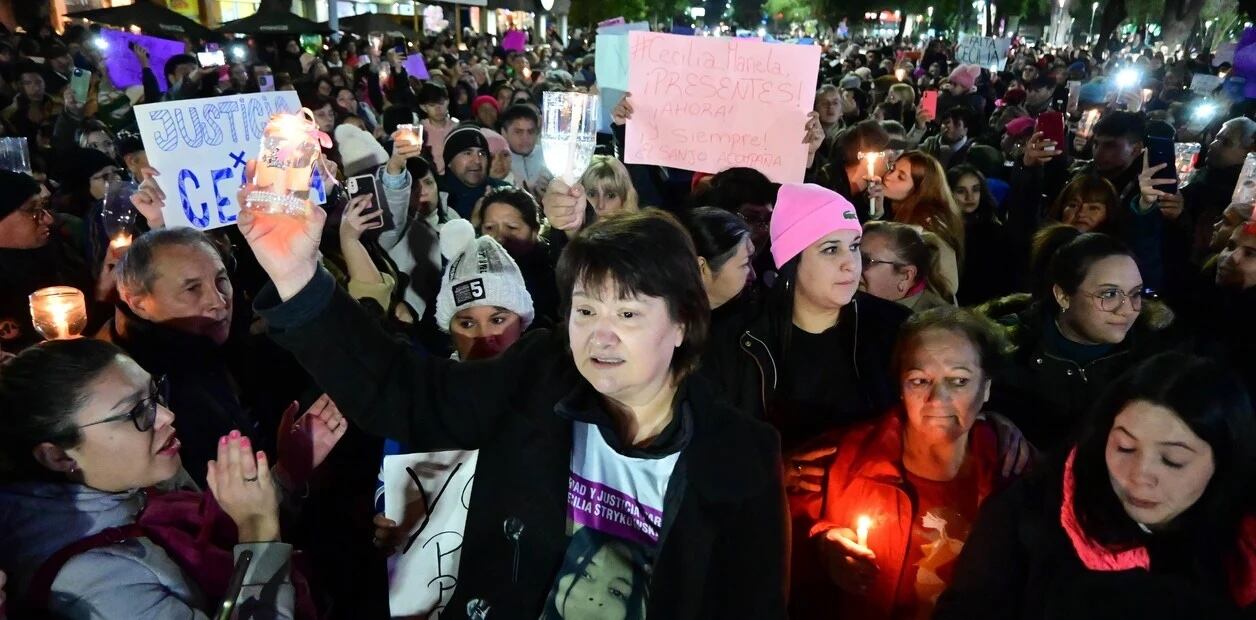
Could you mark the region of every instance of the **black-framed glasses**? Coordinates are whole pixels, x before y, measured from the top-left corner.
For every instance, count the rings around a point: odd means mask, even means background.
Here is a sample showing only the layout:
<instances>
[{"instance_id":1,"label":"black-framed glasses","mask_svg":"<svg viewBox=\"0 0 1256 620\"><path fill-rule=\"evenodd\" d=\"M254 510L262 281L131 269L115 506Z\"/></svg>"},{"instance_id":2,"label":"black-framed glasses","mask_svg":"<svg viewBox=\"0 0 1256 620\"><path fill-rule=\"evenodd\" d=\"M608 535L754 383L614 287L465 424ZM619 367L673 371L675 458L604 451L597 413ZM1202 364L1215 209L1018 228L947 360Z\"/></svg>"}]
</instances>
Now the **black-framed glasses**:
<instances>
[{"instance_id":1,"label":"black-framed glasses","mask_svg":"<svg viewBox=\"0 0 1256 620\"><path fill-rule=\"evenodd\" d=\"M861 256L863 269L867 269L878 264L885 264L890 265L897 269L907 266L903 263L872 258L872 257L865 254Z\"/></svg>"},{"instance_id":2,"label":"black-framed glasses","mask_svg":"<svg viewBox=\"0 0 1256 620\"><path fill-rule=\"evenodd\" d=\"M1127 292L1114 288L1104 289L1091 293L1083 293L1095 300L1102 311L1109 312L1117 312L1128 302L1133 311L1141 311L1144 299L1157 299L1155 291L1149 288L1143 287Z\"/></svg>"},{"instance_id":3,"label":"black-framed glasses","mask_svg":"<svg viewBox=\"0 0 1256 620\"><path fill-rule=\"evenodd\" d=\"M130 420L138 431L145 432L151 429L155 423L158 405L166 408L168 396L168 382L166 376L161 376L152 383L149 396L141 400L128 412L79 426L80 429L95 425Z\"/></svg>"}]
</instances>

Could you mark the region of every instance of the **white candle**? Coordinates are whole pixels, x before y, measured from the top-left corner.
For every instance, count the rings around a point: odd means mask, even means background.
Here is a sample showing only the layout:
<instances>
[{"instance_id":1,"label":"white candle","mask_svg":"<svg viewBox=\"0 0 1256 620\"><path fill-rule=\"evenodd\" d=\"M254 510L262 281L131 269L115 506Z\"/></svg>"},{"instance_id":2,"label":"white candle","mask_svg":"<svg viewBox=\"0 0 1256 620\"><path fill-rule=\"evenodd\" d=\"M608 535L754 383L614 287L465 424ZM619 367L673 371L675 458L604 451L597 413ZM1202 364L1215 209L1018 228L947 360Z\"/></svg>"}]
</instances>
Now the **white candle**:
<instances>
[{"instance_id":1,"label":"white candle","mask_svg":"<svg viewBox=\"0 0 1256 620\"><path fill-rule=\"evenodd\" d=\"M856 531L857 543L862 547L867 548L868 536L869 530L872 524L872 519L866 515L860 515L856 521Z\"/></svg>"}]
</instances>

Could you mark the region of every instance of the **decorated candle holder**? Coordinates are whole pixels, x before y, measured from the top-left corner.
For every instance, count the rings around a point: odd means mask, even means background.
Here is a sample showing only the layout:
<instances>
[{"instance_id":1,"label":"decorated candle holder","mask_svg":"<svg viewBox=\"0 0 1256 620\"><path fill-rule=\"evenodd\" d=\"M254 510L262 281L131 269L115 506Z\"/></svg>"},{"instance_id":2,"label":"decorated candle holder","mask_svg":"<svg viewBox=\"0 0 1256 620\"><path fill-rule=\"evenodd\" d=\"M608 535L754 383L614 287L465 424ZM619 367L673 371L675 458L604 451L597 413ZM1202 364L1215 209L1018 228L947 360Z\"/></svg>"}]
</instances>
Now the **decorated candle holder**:
<instances>
[{"instance_id":1,"label":"decorated candle holder","mask_svg":"<svg viewBox=\"0 0 1256 620\"><path fill-rule=\"evenodd\" d=\"M306 216L309 212L309 202L313 167L320 153L320 146L330 148L331 142L327 134L319 130L310 110L303 107L298 114L279 113L272 116L265 129L257 160L252 189L245 198L244 208L267 213Z\"/></svg>"},{"instance_id":2,"label":"decorated candle holder","mask_svg":"<svg viewBox=\"0 0 1256 620\"><path fill-rule=\"evenodd\" d=\"M67 339L76 337L86 328L87 320L84 294L71 286L54 286L37 290L29 296L30 311L34 327L47 340Z\"/></svg>"}]
</instances>

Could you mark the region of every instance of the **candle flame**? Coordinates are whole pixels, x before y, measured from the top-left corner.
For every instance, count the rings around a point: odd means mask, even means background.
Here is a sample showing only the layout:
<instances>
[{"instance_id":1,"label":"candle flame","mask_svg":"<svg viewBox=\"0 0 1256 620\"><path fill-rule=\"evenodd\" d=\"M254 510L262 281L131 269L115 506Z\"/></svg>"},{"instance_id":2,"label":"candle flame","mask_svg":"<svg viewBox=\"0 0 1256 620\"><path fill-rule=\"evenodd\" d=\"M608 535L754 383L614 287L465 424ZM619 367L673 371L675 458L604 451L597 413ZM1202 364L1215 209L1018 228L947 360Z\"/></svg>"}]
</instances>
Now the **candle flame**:
<instances>
[{"instance_id":1,"label":"candle flame","mask_svg":"<svg viewBox=\"0 0 1256 620\"><path fill-rule=\"evenodd\" d=\"M128 233L120 233L112 239L110 245L111 248L117 249L129 247L132 242L132 236Z\"/></svg>"},{"instance_id":2,"label":"candle flame","mask_svg":"<svg viewBox=\"0 0 1256 620\"><path fill-rule=\"evenodd\" d=\"M860 546L867 547L868 534L872 524L872 519L866 515L859 515L856 520L856 532L857 542Z\"/></svg>"}]
</instances>

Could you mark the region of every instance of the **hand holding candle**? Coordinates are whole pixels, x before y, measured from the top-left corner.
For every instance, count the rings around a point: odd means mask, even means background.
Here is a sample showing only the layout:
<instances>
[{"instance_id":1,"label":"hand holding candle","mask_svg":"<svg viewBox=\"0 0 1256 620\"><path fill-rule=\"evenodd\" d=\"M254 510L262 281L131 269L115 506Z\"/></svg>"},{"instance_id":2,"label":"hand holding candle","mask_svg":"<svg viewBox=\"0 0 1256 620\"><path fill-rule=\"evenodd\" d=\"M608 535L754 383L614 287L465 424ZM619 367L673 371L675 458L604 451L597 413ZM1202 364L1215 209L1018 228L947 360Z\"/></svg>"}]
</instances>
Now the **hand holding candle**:
<instances>
[{"instance_id":1,"label":"hand holding candle","mask_svg":"<svg viewBox=\"0 0 1256 620\"><path fill-rule=\"evenodd\" d=\"M859 546L867 548L868 534L872 524L872 521L870 517L866 515L860 515L856 521L856 541Z\"/></svg>"}]
</instances>

